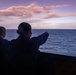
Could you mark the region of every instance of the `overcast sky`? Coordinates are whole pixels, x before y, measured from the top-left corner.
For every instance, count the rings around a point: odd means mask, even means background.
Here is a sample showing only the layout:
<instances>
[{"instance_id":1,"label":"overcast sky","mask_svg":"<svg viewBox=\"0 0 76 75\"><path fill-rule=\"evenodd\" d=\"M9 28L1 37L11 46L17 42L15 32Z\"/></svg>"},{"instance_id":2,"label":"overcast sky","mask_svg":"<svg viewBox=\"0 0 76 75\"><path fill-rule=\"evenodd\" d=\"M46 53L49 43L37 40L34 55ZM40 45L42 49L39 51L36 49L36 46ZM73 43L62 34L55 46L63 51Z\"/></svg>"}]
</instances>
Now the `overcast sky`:
<instances>
[{"instance_id":1,"label":"overcast sky","mask_svg":"<svg viewBox=\"0 0 76 75\"><path fill-rule=\"evenodd\" d=\"M8 29L17 29L18 25L22 22L26 22L30 23L33 29L76 29L76 0L0 0L0 25L6 27Z\"/></svg>"}]
</instances>

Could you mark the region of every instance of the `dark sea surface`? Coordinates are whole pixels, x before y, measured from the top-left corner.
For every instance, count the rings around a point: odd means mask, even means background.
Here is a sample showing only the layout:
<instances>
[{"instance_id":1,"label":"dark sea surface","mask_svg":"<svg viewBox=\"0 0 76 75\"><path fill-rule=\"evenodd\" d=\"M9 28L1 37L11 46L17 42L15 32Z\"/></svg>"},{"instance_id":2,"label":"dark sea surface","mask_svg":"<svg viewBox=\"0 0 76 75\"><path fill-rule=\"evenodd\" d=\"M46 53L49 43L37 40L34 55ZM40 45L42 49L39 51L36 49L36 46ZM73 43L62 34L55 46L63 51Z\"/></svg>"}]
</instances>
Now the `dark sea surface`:
<instances>
[{"instance_id":1,"label":"dark sea surface","mask_svg":"<svg viewBox=\"0 0 76 75\"><path fill-rule=\"evenodd\" d=\"M43 52L52 53L58 54L71 56L75 56L76 58L76 30L71 30L73 29L69 30L71 29L36 29L32 30L32 37L35 37L45 32L46 30L49 34L49 36L46 42L46 43L41 46L40 46L39 50ZM5 38L9 40L10 40L14 39L18 37L18 33L17 35L16 30L7 30L7 34Z\"/></svg>"}]
</instances>

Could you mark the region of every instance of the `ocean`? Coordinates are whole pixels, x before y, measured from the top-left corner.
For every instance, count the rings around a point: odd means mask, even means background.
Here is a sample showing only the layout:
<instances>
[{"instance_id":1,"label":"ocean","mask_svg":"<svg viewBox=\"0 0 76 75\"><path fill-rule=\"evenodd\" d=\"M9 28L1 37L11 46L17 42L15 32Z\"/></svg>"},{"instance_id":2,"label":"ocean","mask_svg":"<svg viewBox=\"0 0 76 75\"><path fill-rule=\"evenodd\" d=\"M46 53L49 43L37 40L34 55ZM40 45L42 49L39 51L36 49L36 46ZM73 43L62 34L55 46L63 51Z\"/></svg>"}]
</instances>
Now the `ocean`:
<instances>
[{"instance_id":1,"label":"ocean","mask_svg":"<svg viewBox=\"0 0 76 75\"><path fill-rule=\"evenodd\" d=\"M44 42L44 44L40 46L39 50L42 52L51 53L63 55L72 56L76 57L76 30L71 30L73 29L69 30L71 29L33 29L32 32L32 37L36 37L36 36L40 35L46 31L49 33L49 36L46 42L45 44ZM6 35L5 39L8 39L9 41L13 39L16 39L18 36L17 32L16 34L16 29L8 29Z\"/></svg>"}]
</instances>

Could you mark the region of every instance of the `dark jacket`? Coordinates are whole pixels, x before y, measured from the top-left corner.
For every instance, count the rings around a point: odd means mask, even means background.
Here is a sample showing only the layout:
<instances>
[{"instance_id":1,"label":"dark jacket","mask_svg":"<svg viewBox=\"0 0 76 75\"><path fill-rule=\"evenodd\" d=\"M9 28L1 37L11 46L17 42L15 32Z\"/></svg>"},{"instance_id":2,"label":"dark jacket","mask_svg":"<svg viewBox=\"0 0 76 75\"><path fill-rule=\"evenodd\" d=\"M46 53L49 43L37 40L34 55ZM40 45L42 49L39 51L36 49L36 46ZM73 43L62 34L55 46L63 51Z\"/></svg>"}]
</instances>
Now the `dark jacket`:
<instances>
[{"instance_id":1,"label":"dark jacket","mask_svg":"<svg viewBox=\"0 0 76 75\"><path fill-rule=\"evenodd\" d=\"M8 59L8 55L10 42L9 41L4 39L1 37L0 38L0 71L1 75L4 74L6 74L7 70L7 65L8 61L7 63ZM1 72L2 72L2 73L1 74Z\"/></svg>"},{"instance_id":2,"label":"dark jacket","mask_svg":"<svg viewBox=\"0 0 76 75\"><path fill-rule=\"evenodd\" d=\"M32 73L35 69L36 65L38 52L39 50L39 46L45 43L47 39L49 34L47 32L43 33L42 35L40 35L37 37L30 38L25 36L20 36L16 39L11 41L11 48L12 46L14 57L13 55L12 62L14 65L12 66L15 71L20 74L20 72L24 74L30 75L29 74L29 73L32 74Z\"/></svg>"}]
</instances>

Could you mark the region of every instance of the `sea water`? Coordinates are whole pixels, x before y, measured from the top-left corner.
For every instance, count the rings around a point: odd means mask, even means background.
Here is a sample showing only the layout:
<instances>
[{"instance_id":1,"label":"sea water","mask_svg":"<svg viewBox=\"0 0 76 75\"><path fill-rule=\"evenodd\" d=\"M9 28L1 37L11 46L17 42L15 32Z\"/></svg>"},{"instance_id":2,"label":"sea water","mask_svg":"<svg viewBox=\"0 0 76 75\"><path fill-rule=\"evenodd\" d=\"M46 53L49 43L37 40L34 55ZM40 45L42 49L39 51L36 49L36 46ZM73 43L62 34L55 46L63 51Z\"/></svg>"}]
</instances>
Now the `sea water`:
<instances>
[{"instance_id":1,"label":"sea water","mask_svg":"<svg viewBox=\"0 0 76 75\"><path fill-rule=\"evenodd\" d=\"M39 50L42 52L44 52L58 54L70 56L75 56L76 58L76 30L71 30L73 29L69 30L71 29L33 29L32 32L32 37L36 37L47 31L49 34L49 36L47 40L44 44L40 46ZM7 33L5 38L9 40L9 41L13 39L16 39L18 36L17 32L16 34L16 29L9 29L8 28Z\"/></svg>"}]
</instances>

